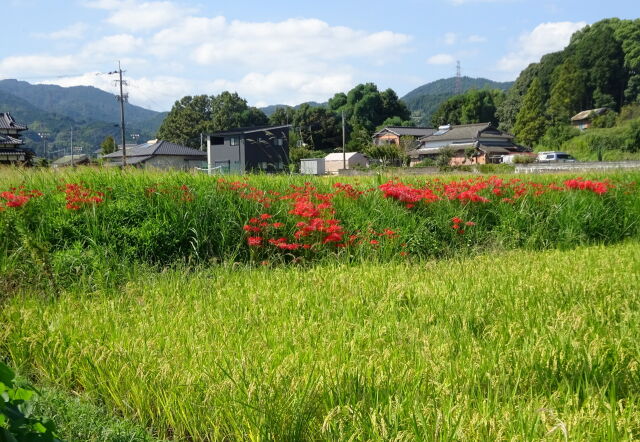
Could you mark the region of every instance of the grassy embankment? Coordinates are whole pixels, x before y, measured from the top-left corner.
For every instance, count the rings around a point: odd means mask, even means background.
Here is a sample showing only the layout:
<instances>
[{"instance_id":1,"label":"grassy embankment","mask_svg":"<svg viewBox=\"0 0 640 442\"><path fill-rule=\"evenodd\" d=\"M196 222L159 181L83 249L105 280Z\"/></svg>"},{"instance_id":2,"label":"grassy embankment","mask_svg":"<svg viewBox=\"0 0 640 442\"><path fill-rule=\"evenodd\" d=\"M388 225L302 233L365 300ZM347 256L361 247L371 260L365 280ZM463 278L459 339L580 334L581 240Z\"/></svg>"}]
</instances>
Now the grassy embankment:
<instances>
[{"instance_id":1,"label":"grassy embankment","mask_svg":"<svg viewBox=\"0 0 640 442\"><path fill-rule=\"evenodd\" d=\"M640 435L640 385L638 331L640 320L640 246L634 241L623 245L540 252L515 251L497 255L432 262L377 264L325 264L310 268L237 268L230 266L196 270L139 271L122 290L99 290L90 294L78 288L46 302L35 294L11 298L0 312L0 349L21 369L45 384L51 383L103 403L116 413L140 422L158 435L175 437L297 440L312 439L487 439L540 439L552 431L553 439L562 439L565 431L572 440L634 439Z\"/></svg>"}]
</instances>

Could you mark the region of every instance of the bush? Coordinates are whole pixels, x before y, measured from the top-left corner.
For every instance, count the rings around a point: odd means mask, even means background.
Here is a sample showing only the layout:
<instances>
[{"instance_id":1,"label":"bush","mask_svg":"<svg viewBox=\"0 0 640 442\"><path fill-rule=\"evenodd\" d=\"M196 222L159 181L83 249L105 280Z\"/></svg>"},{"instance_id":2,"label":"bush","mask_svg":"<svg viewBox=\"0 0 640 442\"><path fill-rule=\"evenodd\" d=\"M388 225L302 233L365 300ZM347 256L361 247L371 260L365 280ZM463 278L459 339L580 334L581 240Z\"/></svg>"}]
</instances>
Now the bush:
<instances>
[{"instance_id":1,"label":"bush","mask_svg":"<svg viewBox=\"0 0 640 442\"><path fill-rule=\"evenodd\" d=\"M536 162L536 158L535 156L527 155L514 155L513 162L515 164L530 164Z\"/></svg>"},{"instance_id":2,"label":"bush","mask_svg":"<svg viewBox=\"0 0 640 442\"><path fill-rule=\"evenodd\" d=\"M562 144L571 139L578 136L582 133L580 130L569 125L558 125L549 127L542 138L539 141L537 145L537 150L541 151L548 150L556 151L560 150Z\"/></svg>"},{"instance_id":3,"label":"bush","mask_svg":"<svg viewBox=\"0 0 640 442\"><path fill-rule=\"evenodd\" d=\"M435 167L436 165L436 161L433 159L429 158L425 158L418 163L413 166L414 167L419 167L417 168L424 167Z\"/></svg>"},{"instance_id":4,"label":"bush","mask_svg":"<svg viewBox=\"0 0 640 442\"><path fill-rule=\"evenodd\" d=\"M515 171L515 167L511 165L507 164L482 164L477 166L478 172L486 174L492 174L511 173Z\"/></svg>"}]
</instances>

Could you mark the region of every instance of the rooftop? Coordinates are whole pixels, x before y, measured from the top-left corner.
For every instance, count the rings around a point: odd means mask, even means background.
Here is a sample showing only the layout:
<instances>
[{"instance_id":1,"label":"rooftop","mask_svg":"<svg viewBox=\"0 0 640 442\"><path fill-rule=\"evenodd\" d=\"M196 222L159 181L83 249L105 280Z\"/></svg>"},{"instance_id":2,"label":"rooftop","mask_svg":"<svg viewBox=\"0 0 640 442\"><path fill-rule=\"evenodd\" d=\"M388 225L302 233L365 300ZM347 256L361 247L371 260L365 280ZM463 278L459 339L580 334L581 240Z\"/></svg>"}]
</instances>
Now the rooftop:
<instances>
[{"instance_id":1,"label":"rooftop","mask_svg":"<svg viewBox=\"0 0 640 442\"><path fill-rule=\"evenodd\" d=\"M243 127L237 128L211 133L208 135L219 137L221 136L238 135L257 132L288 128L292 125L280 125L278 126L265 126Z\"/></svg>"},{"instance_id":2,"label":"rooftop","mask_svg":"<svg viewBox=\"0 0 640 442\"><path fill-rule=\"evenodd\" d=\"M427 127L415 127L393 126L387 126L382 129L374 134L373 137L377 136L385 132L390 132L396 135L401 136L427 136L433 134L435 131L435 129Z\"/></svg>"},{"instance_id":3,"label":"rooftop","mask_svg":"<svg viewBox=\"0 0 640 442\"><path fill-rule=\"evenodd\" d=\"M426 142L437 141L471 140L475 139L483 135L494 137L509 139L513 138L513 136L496 128L490 123L474 123L476 124L458 125L445 127L444 125L436 132L434 134L423 137L419 140Z\"/></svg>"},{"instance_id":4,"label":"rooftop","mask_svg":"<svg viewBox=\"0 0 640 442\"><path fill-rule=\"evenodd\" d=\"M11 129L20 131L27 130L27 126L17 123L10 113L6 112L2 112L0 115L0 129L4 129L7 130Z\"/></svg>"},{"instance_id":5,"label":"rooftop","mask_svg":"<svg viewBox=\"0 0 640 442\"><path fill-rule=\"evenodd\" d=\"M604 107L602 107L604 108L600 108L587 110L582 111L575 115L571 118L571 121L577 121L584 120L590 117L593 112L596 115L601 115L610 109Z\"/></svg>"},{"instance_id":6,"label":"rooftop","mask_svg":"<svg viewBox=\"0 0 640 442\"><path fill-rule=\"evenodd\" d=\"M184 156L199 157L206 157L206 152L163 140L152 140L152 142L148 142L131 148L127 148L127 163L133 163L133 160L129 160L129 158L138 157L150 157L154 155ZM103 156L103 158L122 158L122 150L117 151Z\"/></svg>"}]
</instances>

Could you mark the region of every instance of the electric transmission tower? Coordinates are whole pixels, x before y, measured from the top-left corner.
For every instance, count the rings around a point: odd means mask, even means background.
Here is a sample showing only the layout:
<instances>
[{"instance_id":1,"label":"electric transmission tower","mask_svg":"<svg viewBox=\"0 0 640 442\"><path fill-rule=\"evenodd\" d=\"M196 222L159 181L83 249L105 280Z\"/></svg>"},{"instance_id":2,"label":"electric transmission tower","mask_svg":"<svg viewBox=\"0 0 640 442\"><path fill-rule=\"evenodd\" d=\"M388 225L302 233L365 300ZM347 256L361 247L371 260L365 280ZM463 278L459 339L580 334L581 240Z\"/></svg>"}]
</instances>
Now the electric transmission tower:
<instances>
[{"instance_id":1,"label":"electric transmission tower","mask_svg":"<svg viewBox=\"0 0 640 442\"><path fill-rule=\"evenodd\" d=\"M461 69L461 65L459 60L457 61L456 70L455 91L455 95L458 95L462 93L462 86Z\"/></svg>"}]
</instances>

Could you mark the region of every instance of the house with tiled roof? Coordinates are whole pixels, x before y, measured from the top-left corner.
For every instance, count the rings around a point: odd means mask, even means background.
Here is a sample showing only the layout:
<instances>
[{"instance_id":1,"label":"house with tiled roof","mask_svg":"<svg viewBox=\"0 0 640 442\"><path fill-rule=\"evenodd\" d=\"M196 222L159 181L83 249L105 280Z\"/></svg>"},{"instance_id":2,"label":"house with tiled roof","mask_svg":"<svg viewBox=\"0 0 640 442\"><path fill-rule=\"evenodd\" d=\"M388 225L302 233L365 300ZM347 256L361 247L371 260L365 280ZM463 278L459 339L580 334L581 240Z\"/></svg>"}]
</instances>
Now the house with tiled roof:
<instances>
[{"instance_id":1,"label":"house with tiled roof","mask_svg":"<svg viewBox=\"0 0 640 442\"><path fill-rule=\"evenodd\" d=\"M21 138L21 132L28 130L27 126L19 123L7 112L2 112L0 115L0 164L19 164L27 162L33 154L32 150L22 147L24 142Z\"/></svg>"},{"instance_id":2,"label":"house with tiled roof","mask_svg":"<svg viewBox=\"0 0 640 442\"><path fill-rule=\"evenodd\" d=\"M445 150L451 151L452 156L450 165L501 163L504 155L527 154L531 152L530 148L516 144L514 140L514 136L498 129L490 123L479 123L463 125L447 125L441 126L432 134L419 139L420 148L409 152L412 166L426 159L435 159Z\"/></svg>"},{"instance_id":3,"label":"house with tiled roof","mask_svg":"<svg viewBox=\"0 0 640 442\"><path fill-rule=\"evenodd\" d=\"M401 139L403 137L407 137L415 141L422 137L430 135L434 133L436 129L425 127L415 127L393 126L388 126L373 134L373 144L377 145L392 144L400 145Z\"/></svg>"},{"instance_id":4,"label":"house with tiled roof","mask_svg":"<svg viewBox=\"0 0 640 442\"><path fill-rule=\"evenodd\" d=\"M205 167L207 156L205 152L185 146L163 140L151 140L147 142L131 148L126 147L126 166L130 165L141 168L175 169L186 170L201 167ZM118 151L102 156L107 165L116 166L122 166L124 163L122 149Z\"/></svg>"}]
</instances>

